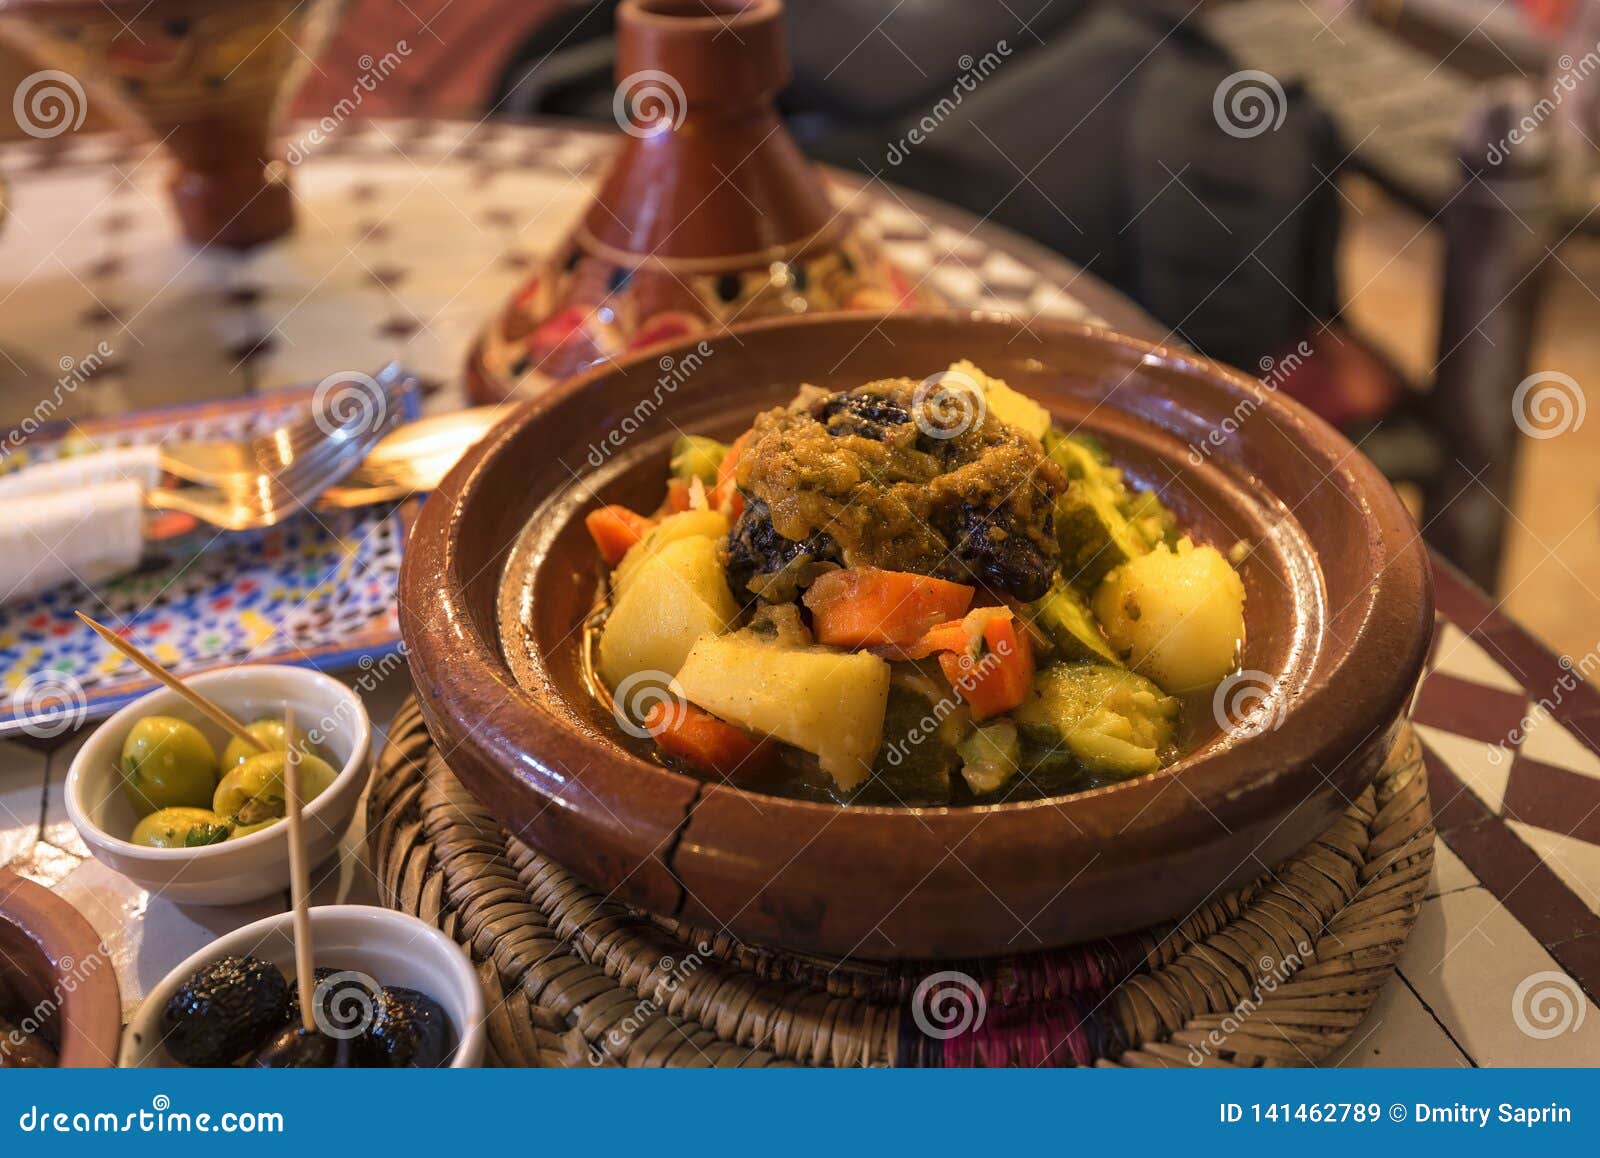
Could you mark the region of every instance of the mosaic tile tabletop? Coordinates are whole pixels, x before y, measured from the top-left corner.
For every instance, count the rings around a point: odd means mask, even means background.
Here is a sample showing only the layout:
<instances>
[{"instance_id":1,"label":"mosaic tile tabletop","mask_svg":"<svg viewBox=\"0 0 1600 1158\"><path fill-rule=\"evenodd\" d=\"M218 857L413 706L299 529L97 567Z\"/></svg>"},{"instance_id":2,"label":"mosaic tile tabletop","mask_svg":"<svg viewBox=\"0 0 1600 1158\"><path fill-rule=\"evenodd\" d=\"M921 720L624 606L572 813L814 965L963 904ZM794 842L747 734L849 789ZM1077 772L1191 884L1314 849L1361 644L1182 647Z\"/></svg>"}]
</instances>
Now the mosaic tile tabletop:
<instances>
[{"instance_id":1,"label":"mosaic tile tabletop","mask_svg":"<svg viewBox=\"0 0 1600 1158\"><path fill-rule=\"evenodd\" d=\"M164 204L162 165L144 147L106 136L0 148L12 211L0 234L0 423L18 423L65 363L108 345L107 363L60 399L61 418L116 414L135 407L258 393L398 360L432 380L427 409L458 406L453 378L477 325L570 225L611 145L604 135L540 125L400 121L352 123L295 171L301 225L288 241L245 256L194 252L177 243ZM1554 657L1440 562L1438 634L1416 708L1440 839L1434 878L1397 974L1338 1063L1447 1066L1600 1064L1600 696L1590 687L1600 656ZM106 940L129 1011L171 966L215 935L285 906L282 897L237 909L184 908L146 893L92 860L66 817L60 790L82 733L49 741L0 741L0 864L52 887L80 909ZM1026 242L885 186L839 180L839 197L855 197L898 261L957 306L1095 320L1139 331L1140 318L1093 279ZM373 900L359 830L318 874L318 900ZM378 682L354 672L380 730L410 690L402 668Z\"/></svg>"},{"instance_id":2,"label":"mosaic tile tabletop","mask_svg":"<svg viewBox=\"0 0 1600 1158\"><path fill-rule=\"evenodd\" d=\"M380 660L400 647L396 600L402 547L418 500L301 516L260 532L227 533L203 526L148 544L138 570L87 591L70 584L0 605L0 736L22 733L48 738L83 720L99 720L154 687L154 681L75 618L80 608L116 629L169 670L184 675L244 662L281 662L331 669ZM190 404L101 419L87 418L40 430L0 464L0 474L87 451L161 442L170 438L245 439L273 431L307 413L315 390L309 387L257 396ZM415 383L401 383L403 413L414 417L417 404Z\"/></svg>"}]
</instances>

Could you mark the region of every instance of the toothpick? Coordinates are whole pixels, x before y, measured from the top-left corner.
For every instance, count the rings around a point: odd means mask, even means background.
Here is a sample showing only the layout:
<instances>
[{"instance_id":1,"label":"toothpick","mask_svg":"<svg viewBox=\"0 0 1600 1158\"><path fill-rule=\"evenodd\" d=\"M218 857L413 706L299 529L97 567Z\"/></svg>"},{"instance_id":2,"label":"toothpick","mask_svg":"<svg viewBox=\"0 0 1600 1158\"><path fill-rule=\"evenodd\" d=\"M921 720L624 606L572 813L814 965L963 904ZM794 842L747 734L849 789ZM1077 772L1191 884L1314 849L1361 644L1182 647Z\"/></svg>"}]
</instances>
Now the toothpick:
<instances>
[{"instance_id":1,"label":"toothpick","mask_svg":"<svg viewBox=\"0 0 1600 1158\"><path fill-rule=\"evenodd\" d=\"M226 710L186 684L131 643L80 611L75 613L106 642L141 668L183 698L214 723L246 743L258 753L268 751L267 746L250 733L245 725Z\"/></svg>"},{"instance_id":2,"label":"toothpick","mask_svg":"<svg viewBox=\"0 0 1600 1158\"><path fill-rule=\"evenodd\" d=\"M291 893L297 978L302 1026L307 1033L315 1031L314 1009L315 977L308 894L309 878L302 820L302 789L300 771L300 752L295 742L293 707L288 706L285 713L285 732L289 742L285 754L284 782L291 874Z\"/></svg>"}]
</instances>

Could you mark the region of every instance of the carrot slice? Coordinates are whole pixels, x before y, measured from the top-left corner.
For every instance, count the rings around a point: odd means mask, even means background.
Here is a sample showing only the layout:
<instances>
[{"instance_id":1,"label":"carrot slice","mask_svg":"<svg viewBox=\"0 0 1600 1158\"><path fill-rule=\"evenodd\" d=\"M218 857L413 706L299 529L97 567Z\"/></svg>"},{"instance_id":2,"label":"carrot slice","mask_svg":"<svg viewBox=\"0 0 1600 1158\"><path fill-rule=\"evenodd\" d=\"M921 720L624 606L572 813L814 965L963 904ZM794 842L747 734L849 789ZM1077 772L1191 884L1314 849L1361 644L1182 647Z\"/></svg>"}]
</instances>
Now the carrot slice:
<instances>
[{"instance_id":1,"label":"carrot slice","mask_svg":"<svg viewBox=\"0 0 1600 1158\"><path fill-rule=\"evenodd\" d=\"M666 505L667 509L673 513L681 513L691 509L690 486L689 481L675 477L668 480Z\"/></svg>"},{"instance_id":2,"label":"carrot slice","mask_svg":"<svg viewBox=\"0 0 1600 1158\"><path fill-rule=\"evenodd\" d=\"M718 468L717 479L711 502L712 507L727 514L730 521L737 520L743 509L744 501L737 488L736 477L737 464L753 433L748 430L736 438L725 453Z\"/></svg>"},{"instance_id":3,"label":"carrot slice","mask_svg":"<svg viewBox=\"0 0 1600 1158\"><path fill-rule=\"evenodd\" d=\"M959 620L940 624L932 628L919 640L900 649L897 655L884 657L912 660L919 660L943 651L960 652L969 650L974 636L965 621Z\"/></svg>"},{"instance_id":4,"label":"carrot slice","mask_svg":"<svg viewBox=\"0 0 1600 1158\"><path fill-rule=\"evenodd\" d=\"M974 587L917 574L864 567L826 572L815 580L802 600L811 611L817 641L829 645L856 648L890 645L910 646L923 638L932 627L964 615L975 593Z\"/></svg>"},{"instance_id":5,"label":"carrot slice","mask_svg":"<svg viewBox=\"0 0 1600 1158\"><path fill-rule=\"evenodd\" d=\"M658 701L652 705L644 720L645 726L662 750L687 762L702 770L730 779L741 773L748 773L764 764L771 751L769 744L688 703Z\"/></svg>"},{"instance_id":6,"label":"carrot slice","mask_svg":"<svg viewBox=\"0 0 1600 1158\"><path fill-rule=\"evenodd\" d=\"M957 644L955 649L941 650L938 657L941 668L960 698L970 707L975 720L981 720L1010 711L1021 704L1032 686L1035 667L1031 641L1027 631L1019 627L1010 611L991 615L982 624L982 648L971 648L972 634L965 623L943 625L928 634ZM953 626L962 628L959 639L949 630Z\"/></svg>"},{"instance_id":7,"label":"carrot slice","mask_svg":"<svg viewBox=\"0 0 1600 1158\"><path fill-rule=\"evenodd\" d=\"M654 525L653 521L618 504L596 509L585 517L585 525L608 565L615 567L630 548L641 539Z\"/></svg>"}]
</instances>

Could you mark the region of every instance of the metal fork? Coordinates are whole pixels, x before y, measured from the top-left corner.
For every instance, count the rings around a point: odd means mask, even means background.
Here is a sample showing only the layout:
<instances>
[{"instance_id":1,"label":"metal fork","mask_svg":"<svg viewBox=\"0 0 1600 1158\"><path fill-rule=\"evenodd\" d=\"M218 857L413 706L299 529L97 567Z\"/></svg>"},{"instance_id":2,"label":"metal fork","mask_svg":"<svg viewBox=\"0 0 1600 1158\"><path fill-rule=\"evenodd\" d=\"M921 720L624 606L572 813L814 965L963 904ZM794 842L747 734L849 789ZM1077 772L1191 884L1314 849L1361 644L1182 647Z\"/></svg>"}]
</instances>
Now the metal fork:
<instances>
[{"instance_id":1,"label":"metal fork","mask_svg":"<svg viewBox=\"0 0 1600 1158\"><path fill-rule=\"evenodd\" d=\"M252 469L241 468L220 473L214 485L150 489L144 496L145 505L151 510L183 513L226 530L246 530L273 526L315 503L324 492L348 475L400 420L399 395L410 379L393 365L377 377L378 393L363 385L366 405L330 403L286 428L248 444L258 466Z\"/></svg>"},{"instance_id":2,"label":"metal fork","mask_svg":"<svg viewBox=\"0 0 1600 1158\"><path fill-rule=\"evenodd\" d=\"M381 436L400 422L403 393L415 379L395 362L372 377L362 374L336 375L324 380L312 398L312 412L279 429L247 440L173 442L160 447L160 468L165 472L198 485L212 487L231 495L259 491L264 481L281 496L298 492L299 479L320 469L327 460L340 457L351 436L374 429Z\"/></svg>"}]
</instances>

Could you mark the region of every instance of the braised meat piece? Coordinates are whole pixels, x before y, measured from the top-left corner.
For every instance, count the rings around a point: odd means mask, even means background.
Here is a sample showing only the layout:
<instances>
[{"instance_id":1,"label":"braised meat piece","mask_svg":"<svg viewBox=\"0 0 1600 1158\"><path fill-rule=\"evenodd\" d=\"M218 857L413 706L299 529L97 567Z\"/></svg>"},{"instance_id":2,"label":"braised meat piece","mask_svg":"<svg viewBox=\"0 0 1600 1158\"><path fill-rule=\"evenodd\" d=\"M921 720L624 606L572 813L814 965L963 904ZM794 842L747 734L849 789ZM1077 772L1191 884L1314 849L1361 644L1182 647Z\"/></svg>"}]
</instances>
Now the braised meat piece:
<instances>
[{"instance_id":1,"label":"braised meat piece","mask_svg":"<svg viewBox=\"0 0 1600 1158\"><path fill-rule=\"evenodd\" d=\"M910 379L892 379L829 395L804 395L794 406L768 411L757 417L749 444L738 463L736 480L747 504L728 541L729 584L743 598L752 592L771 602L789 600L808 583L816 565L830 563L908 571L982 585L999 594L1029 601L1044 594L1060 558L1053 525L1054 500L1065 486L1064 476L1035 440L988 414L978 400L954 387L925 387Z\"/></svg>"}]
</instances>

